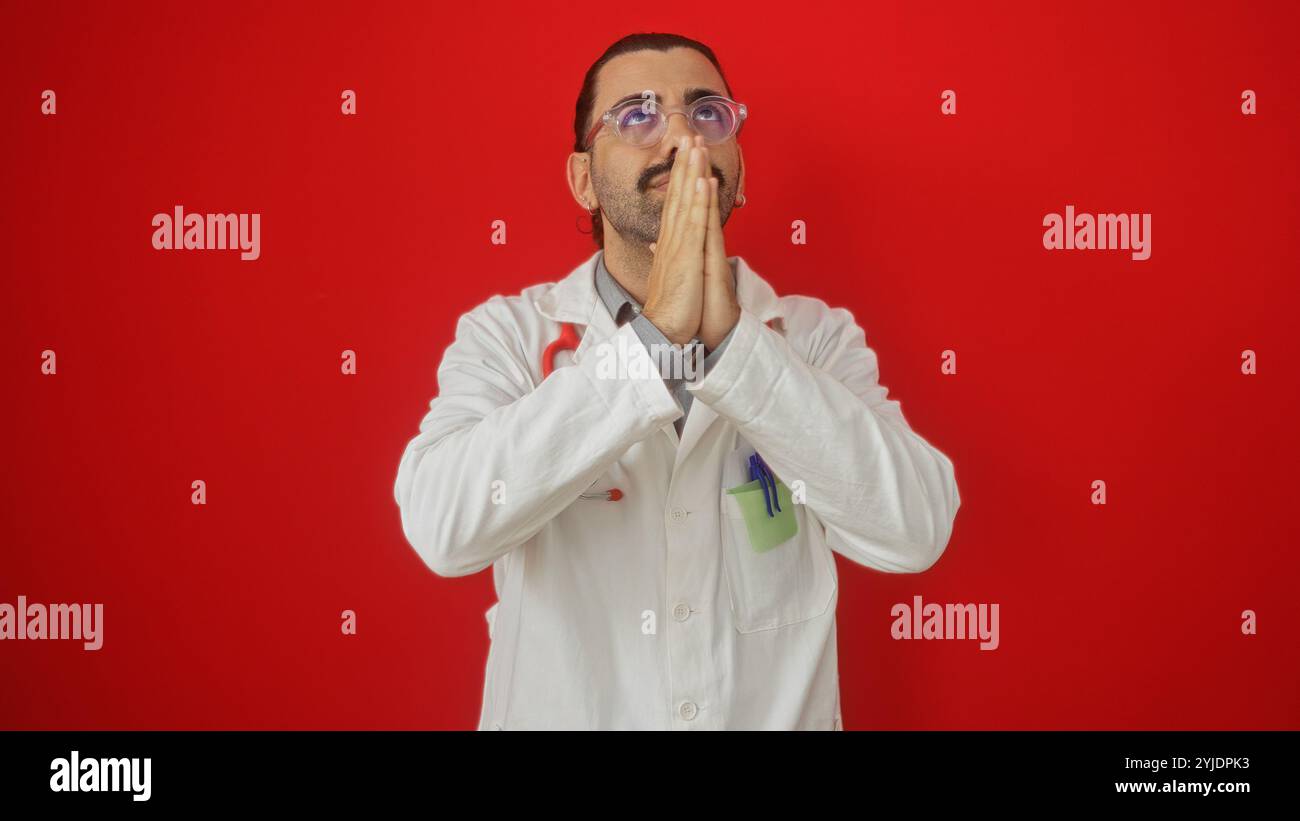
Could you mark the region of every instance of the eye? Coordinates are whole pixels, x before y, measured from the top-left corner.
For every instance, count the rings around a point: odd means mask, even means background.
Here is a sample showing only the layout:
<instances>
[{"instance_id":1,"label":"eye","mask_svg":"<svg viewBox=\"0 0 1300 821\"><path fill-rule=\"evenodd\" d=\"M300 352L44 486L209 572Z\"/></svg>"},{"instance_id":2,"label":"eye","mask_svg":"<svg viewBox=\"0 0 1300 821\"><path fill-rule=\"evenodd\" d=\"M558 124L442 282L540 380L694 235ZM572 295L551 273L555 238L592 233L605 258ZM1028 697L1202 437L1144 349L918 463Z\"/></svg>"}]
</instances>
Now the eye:
<instances>
[{"instance_id":1,"label":"eye","mask_svg":"<svg viewBox=\"0 0 1300 821\"><path fill-rule=\"evenodd\" d=\"M723 119L724 113L719 104L710 103L700 107L695 113L695 119L705 121L715 121Z\"/></svg>"},{"instance_id":2,"label":"eye","mask_svg":"<svg viewBox=\"0 0 1300 821\"><path fill-rule=\"evenodd\" d=\"M622 127L635 127L645 125L653 120L656 114L645 112L640 104L630 106L619 118L619 122Z\"/></svg>"}]
</instances>

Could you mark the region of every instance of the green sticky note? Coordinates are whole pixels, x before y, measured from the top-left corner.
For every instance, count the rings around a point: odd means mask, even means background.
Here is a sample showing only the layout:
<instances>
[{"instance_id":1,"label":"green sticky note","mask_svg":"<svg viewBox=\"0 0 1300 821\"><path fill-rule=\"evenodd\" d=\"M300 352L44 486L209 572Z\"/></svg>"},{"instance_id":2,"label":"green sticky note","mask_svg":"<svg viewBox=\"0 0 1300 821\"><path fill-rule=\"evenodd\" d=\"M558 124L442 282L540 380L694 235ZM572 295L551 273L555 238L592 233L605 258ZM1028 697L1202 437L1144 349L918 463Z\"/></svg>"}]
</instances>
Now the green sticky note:
<instances>
[{"instance_id":1,"label":"green sticky note","mask_svg":"<svg viewBox=\"0 0 1300 821\"><path fill-rule=\"evenodd\" d=\"M737 501L743 516L752 549L757 552L765 552L791 539L797 532L797 524L790 490L781 480L777 481L777 499L780 504L780 512L773 506L773 516L769 516L761 483L757 479L727 490Z\"/></svg>"}]
</instances>

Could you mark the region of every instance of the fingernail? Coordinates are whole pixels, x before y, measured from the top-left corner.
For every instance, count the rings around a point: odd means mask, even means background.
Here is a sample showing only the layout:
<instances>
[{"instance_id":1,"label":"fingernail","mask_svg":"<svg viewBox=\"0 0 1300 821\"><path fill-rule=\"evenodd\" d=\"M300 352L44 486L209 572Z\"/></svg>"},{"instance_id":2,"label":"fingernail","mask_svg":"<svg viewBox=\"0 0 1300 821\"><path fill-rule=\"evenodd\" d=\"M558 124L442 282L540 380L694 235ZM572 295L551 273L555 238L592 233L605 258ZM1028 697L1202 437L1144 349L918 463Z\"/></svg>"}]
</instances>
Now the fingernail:
<instances>
[{"instance_id":1,"label":"fingernail","mask_svg":"<svg viewBox=\"0 0 1300 821\"><path fill-rule=\"evenodd\" d=\"M704 183L704 178L701 177L696 179L696 183L695 187L697 192L699 191L703 191Z\"/></svg>"}]
</instances>

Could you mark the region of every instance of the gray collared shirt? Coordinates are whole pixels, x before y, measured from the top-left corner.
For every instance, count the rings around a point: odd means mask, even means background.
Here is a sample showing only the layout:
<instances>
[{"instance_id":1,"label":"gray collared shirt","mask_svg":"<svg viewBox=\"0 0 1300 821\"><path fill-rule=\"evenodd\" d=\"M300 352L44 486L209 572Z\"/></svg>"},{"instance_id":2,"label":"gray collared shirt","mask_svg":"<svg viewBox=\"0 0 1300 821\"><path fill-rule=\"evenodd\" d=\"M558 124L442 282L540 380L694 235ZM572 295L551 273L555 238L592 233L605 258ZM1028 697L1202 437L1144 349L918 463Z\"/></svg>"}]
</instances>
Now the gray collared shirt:
<instances>
[{"instance_id":1,"label":"gray collared shirt","mask_svg":"<svg viewBox=\"0 0 1300 821\"><path fill-rule=\"evenodd\" d=\"M683 415L673 422L680 437L693 400L693 393L687 389L686 378L674 378L673 374L681 372L671 368L669 350L672 344L657 327L641 313L642 305L621 286L605 267L603 251L598 254L595 276L596 289L603 303L618 327L630 321L638 337L658 364L666 385L683 410ZM734 333L734 327L716 349L707 352L703 359L698 378L703 378L724 352ZM696 337L683 348L699 342Z\"/></svg>"}]
</instances>

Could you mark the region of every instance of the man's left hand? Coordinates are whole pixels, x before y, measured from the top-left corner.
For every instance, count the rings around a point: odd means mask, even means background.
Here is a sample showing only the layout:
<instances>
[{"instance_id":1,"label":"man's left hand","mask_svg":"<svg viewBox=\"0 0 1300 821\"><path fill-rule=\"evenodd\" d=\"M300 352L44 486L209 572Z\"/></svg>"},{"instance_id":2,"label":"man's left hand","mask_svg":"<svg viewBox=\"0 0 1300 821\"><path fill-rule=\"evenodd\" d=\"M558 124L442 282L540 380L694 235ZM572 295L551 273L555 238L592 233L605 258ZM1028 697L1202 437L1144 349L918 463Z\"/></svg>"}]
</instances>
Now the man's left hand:
<instances>
[{"instance_id":1,"label":"man's left hand","mask_svg":"<svg viewBox=\"0 0 1300 821\"><path fill-rule=\"evenodd\" d=\"M740 316L740 308L736 295L731 267L726 257L720 213L719 198L719 186L717 177L711 176L707 180L711 190L707 229L704 252L704 303L698 337L709 351L716 349L736 325ZM710 168L706 152L703 167Z\"/></svg>"}]
</instances>

